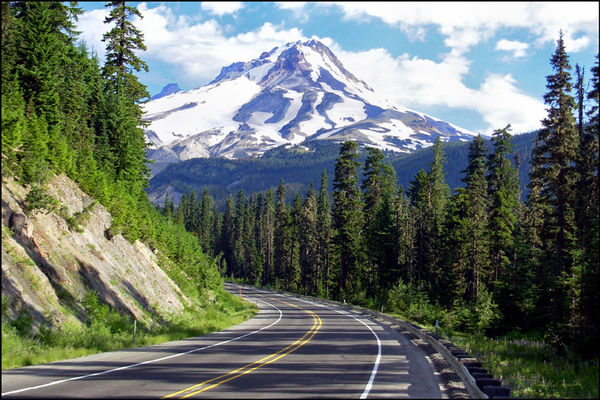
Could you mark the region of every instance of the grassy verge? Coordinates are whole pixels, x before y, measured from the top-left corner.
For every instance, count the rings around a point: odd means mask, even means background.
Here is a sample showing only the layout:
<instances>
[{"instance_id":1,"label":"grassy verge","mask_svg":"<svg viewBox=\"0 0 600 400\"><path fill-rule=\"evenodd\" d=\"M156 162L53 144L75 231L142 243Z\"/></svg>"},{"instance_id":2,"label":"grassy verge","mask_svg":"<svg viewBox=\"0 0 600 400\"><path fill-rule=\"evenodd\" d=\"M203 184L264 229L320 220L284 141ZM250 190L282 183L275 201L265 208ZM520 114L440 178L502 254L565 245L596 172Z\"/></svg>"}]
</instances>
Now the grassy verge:
<instances>
[{"instance_id":1,"label":"grassy verge","mask_svg":"<svg viewBox=\"0 0 600 400\"><path fill-rule=\"evenodd\" d=\"M482 363L494 376L502 379L504 383L511 387L513 396L527 398L599 398L599 364L598 359L585 361L576 356L572 355L565 357L559 355L554 348L540 341L506 337L494 339L479 335L472 334L454 333L449 339L458 346L477 357Z\"/></svg>"},{"instance_id":2,"label":"grassy verge","mask_svg":"<svg viewBox=\"0 0 600 400\"><path fill-rule=\"evenodd\" d=\"M96 353L150 345L197 336L224 329L241 322L254 315L256 311L255 305L241 301L235 296L222 292L215 303L193 310L187 310L175 320L158 328L150 329L138 325L134 347L131 323L124 324L114 312L106 314L103 319L97 318L87 326L66 325L59 329L43 330L34 337L23 334L19 327L8 323L2 323L2 370L79 357ZM110 318L118 320L111 323Z\"/></svg>"},{"instance_id":3,"label":"grassy verge","mask_svg":"<svg viewBox=\"0 0 600 400\"><path fill-rule=\"evenodd\" d=\"M490 338L483 335L460 332L454 330L440 329L438 333L469 353L474 355L493 376L502 380L504 385L510 387L512 396L520 398L599 398L599 359L585 361L573 354L566 357L559 355L555 348L545 343L533 335L510 335L498 338ZM435 326L412 319L408 319L400 314L391 314L395 317L415 323L435 334Z\"/></svg>"}]
</instances>

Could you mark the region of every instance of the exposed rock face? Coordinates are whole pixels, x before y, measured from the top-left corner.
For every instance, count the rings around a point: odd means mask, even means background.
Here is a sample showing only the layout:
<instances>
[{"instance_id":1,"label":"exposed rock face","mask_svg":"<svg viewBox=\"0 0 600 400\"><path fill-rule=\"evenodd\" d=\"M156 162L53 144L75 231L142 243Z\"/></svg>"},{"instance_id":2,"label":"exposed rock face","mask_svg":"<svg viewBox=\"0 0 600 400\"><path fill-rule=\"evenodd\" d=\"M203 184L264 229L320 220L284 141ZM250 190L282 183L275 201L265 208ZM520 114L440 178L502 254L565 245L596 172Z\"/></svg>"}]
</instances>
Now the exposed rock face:
<instances>
[{"instance_id":1,"label":"exposed rock face","mask_svg":"<svg viewBox=\"0 0 600 400\"><path fill-rule=\"evenodd\" d=\"M49 183L47 193L59 200L61 211L46 213L36 211L27 216L22 207L28 189L11 180L2 183L2 296L13 316L25 307L34 317L33 329L37 329L42 324L59 325L68 321L79 323L85 320L85 313L79 302L88 290L96 290L100 299L136 319L151 325L182 311L185 303L190 302L160 267L157 255L141 242L130 243L119 234L109 239L105 233L113 221L107 210L78 188L76 184L64 176L58 176ZM65 216L74 218L81 229L70 228Z\"/></svg>"}]
</instances>

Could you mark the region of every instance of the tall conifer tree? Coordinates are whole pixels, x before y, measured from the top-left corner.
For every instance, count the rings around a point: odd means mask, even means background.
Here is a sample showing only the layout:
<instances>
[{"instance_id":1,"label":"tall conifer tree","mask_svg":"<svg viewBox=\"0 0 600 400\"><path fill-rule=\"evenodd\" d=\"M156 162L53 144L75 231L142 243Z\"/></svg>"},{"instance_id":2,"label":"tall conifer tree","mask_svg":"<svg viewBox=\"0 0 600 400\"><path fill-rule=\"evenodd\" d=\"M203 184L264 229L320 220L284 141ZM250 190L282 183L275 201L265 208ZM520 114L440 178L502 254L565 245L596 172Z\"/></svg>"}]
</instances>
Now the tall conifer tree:
<instances>
[{"instance_id":1,"label":"tall conifer tree","mask_svg":"<svg viewBox=\"0 0 600 400\"><path fill-rule=\"evenodd\" d=\"M333 195L333 219L335 248L340 260L340 267L339 288L341 298L357 295L362 288L359 280L362 274L362 230L363 222L361 193L358 187L358 168L359 164L356 160L358 156L356 142L346 141L341 146L339 156L335 164L335 175L333 183L334 190Z\"/></svg>"},{"instance_id":2,"label":"tall conifer tree","mask_svg":"<svg viewBox=\"0 0 600 400\"><path fill-rule=\"evenodd\" d=\"M125 1L111 1L105 6L111 8L109 16L105 18L105 23L113 25L112 29L104 35L103 39L106 43L106 61L104 66L103 73L107 83L106 88L107 97L106 112L109 123L105 128L105 134L111 150L115 154L116 172L116 178L139 184L143 187L147 185L149 172L147 165L145 132L141 128L147 124L142 118L142 111L139 104L142 99L149 97L146 87L140 83L134 72L148 71L146 63L136 55L136 51L142 51L146 50L143 40L143 34L132 24L131 19L135 17L142 18L141 14L137 8L128 6Z\"/></svg>"},{"instance_id":3,"label":"tall conifer tree","mask_svg":"<svg viewBox=\"0 0 600 400\"><path fill-rule=\"evenodd\" d=\"M289 279L288 273L289 269L290 235L290 217L288 208L285 201L285 194L286 190L282 179L277 187L276 196L274 235L274 243L273 264L276 287L285 287Z\"/></svg>"},{"instance_id":4,"label":"tall conifer tree","mask_svg":"<svg viewBox=\"0 0 600 400\"><path fill-rule=\"evenodd\" d=\"M323 170L321 178L321 184L317 201L317 219L316 223L317 227L317 258L316 262L317 278L317 293L324 295L327 298L329 298L330 279L331 245L332 230L331 213L331 208L328 187L328 180L326 170Z\"/></svg>"},{"instance_id":5,"label":"tall conifer tree","mask_svg":"<svg viewBox=\"0 0 600 400\"><path fill-rule=\"evenodd\" d=\"M544 294L543 304L540 304L540 315L545 309L547 319L563 326L569 319L569 303L567 297L568 289L561 277L571 274L574 263L574 254L576 234L575 229L575 187L577 179L575 165L579 143L573 112L575 105L574 99L571 93L572 88L569 62L561 31L556 49L550 61L555 74L547 76L547 91L543 97L547 107L548 115L542 122L543 128L539 130L537 145L532 154L531 182L537 186L536 202L543 204L543 224L539 233L543 247L542 261L540 265L542 290Z\"/></svg>"},{"instance_id":6,"label":"tall conifer tree","mask_svg":"<svg viewBox=\"0 0 600 400\"><path fill-rule=\"evenodd\" d=\"M465 226L464 238L466 242L465 254L466 269L470 278L467 282L467 299L474 302L479 298L482 286L489 274L488 249L489 245L486 229L488 218L488 185L486 179L487 168L485 143L479 134L469 145L468 164L464 180L466 184L465 193L466 201L464 210Z\"/></svg>"},{"instance_id":7,"label":"tall conifer tree","mask_svg":"<svg viewBox=\"0 0 600 400\"><path fill-rule=\"evenodd\" d=\"M300 266L302 286L306 294L315 294L317 291L317 282L319 278L317 274L317 254L318 248L317 244L318 240L317 227L317 198L312 181L302 206L300 224L299 236Z\"/></svg>"}]
</instances>

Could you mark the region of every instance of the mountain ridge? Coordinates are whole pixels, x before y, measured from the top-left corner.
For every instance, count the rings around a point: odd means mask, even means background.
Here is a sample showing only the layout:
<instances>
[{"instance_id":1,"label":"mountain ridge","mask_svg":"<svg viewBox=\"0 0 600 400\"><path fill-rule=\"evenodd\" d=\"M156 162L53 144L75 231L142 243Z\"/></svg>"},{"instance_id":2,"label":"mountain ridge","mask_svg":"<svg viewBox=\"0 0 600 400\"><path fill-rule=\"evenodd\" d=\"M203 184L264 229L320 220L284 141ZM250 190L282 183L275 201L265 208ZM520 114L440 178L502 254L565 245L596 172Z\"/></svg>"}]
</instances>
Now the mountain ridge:
<instances>
[{"instance_id":1,"label":"mountain ridge","mask_svg":"<svg viewBox=\"0 0 600 400\"><path fill-rule=\"evenodd\" d=\"M318 185L323 170L327 171L330 191L334 174L335 161L339 154L339 144L333 141L311 141L296 145L288 145L268 150L259 158L248 159L198 158L170 165L152 178L146 191L152 204L163 205L166 193L177 204L183 195L195 191L199 196L204 189L208 190L218 206L223 208L228 195L243 189L247 195L276 188L282 178L286 187L287 201L292 202L296 194L305 195L311 183ZM429 170L432 160L434 148L428 147L409 154L385 152L386 160L391 162L397 173L397 183L407 190L419 169ZM462 171L467 167L469 143L462 142L446 143L442 147L448 161L444 166L445 179L452 190L464 186ZM518 154L521 164L518 172L522 199L526 198L528 190L531 151L535 144L536 132L529 132L513 136L514 153ZM364 150L359 150L359 163L363 166L365 155ZM488 151L492 149L491 141L485 140ZM358 171L362 173L362 166Z\"/></svg>"},{"instance_id":2,"label":"mountain ridge","mask_svg":"<svg viewBox=\"0 0 600 400\"><path fill-rule=\"evenodd\" d=\"M168 84L162 88L161 92L151 97L151 100L154 100L170 95L181 91L181 89L177 83L170 83Z\"/></svg>"},{"instance_id":3,"label":"mountain ridge","mask_svg":"<svg viewBox=\"0 0 600 400\"><path fill-rule=\"evenodd\" d=\"M393 104L379 95L366 83L347 70L331 50L320 41L312 39L304 42L298 41L274 48L247 62L237 62L222 68L218 76L207 85L196 89L178 92L144 103L145 119L150 124L146 131L148 141L152 144L147 156L156 162L151 166L153 176L168 164L198 157L246 158L259 156L268 150L285 144L299 144L307 140L354 140L361 144L401 153L406 153L432 145L438 136L444 141L469 141L474 133L434 117Z\"/></svg>"}]
</instances>

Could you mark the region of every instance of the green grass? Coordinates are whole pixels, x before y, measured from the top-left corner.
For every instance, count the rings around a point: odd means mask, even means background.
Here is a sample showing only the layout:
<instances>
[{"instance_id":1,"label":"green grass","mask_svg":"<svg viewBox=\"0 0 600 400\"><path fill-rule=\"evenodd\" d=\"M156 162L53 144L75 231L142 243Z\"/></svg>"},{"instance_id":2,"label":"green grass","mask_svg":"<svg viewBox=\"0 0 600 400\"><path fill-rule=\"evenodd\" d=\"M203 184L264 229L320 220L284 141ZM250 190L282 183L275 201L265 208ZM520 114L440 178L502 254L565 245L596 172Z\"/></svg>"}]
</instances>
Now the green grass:
<instances>
[{"instance_id":1,"label":"green grass","mask_svg":"<svg viewBox=\"0 0 600 400\"><path fill-rule=\"evenodd\" d=\"M542 335L516 333L498 338L490 338L478 333L469 333L461 332L453 326L451 317L447 317L444 323L440 322L439 335L449 340L462 349L475 356L494 377L502 379L503 385L511 387L511 396L522 398L599 398L599 359L585 360L573 352L566 356L561 356L556 349L542 340ZM427 316L408 312L406 313L391 313L394 317L415 323L431 332L435 333L435 326L430 323L435 313L429 311ZM454 329L447 329L450 325Z\"/></svg>"},{"instance_id":2,"label":"green grass","mask_svg":"<svg viewBox=\"0 0 600 400\"><path fill-rule=\"evenodd\" d=\"M109 351L145 346L202 335L223 329L242 322L256 313L256 305L240 301L236 296L223 292L218 294L215 302L208 301L196 308L187 310L177 318L157 328L150 329L138 323L135 347L133 343L133 328L131 323L123 324L124 319L112 310L83 327L67 323L59 329L43 330L34 337L20 333L15 324L2 322L2 370L45 363ZM104 312L104 308L100 307L99 312Z\"/></svg>"},{"instance_id":3,"label":"green grass","mask_svg":"<svg viewBox=\"0 0 600 400\"><path fill-rule=\"evenodd\" d=\"M494 377L501 378L504 384L511 387L513 396L527 398L599 398L599 359L585 361L574 355L570 355L566 357L560 356L553 347L541 341L522 339L517 339L508 337L493 339L482 335L455 333L448 339L455 344L478 358Z\"/></svg>"}]
</instances>

